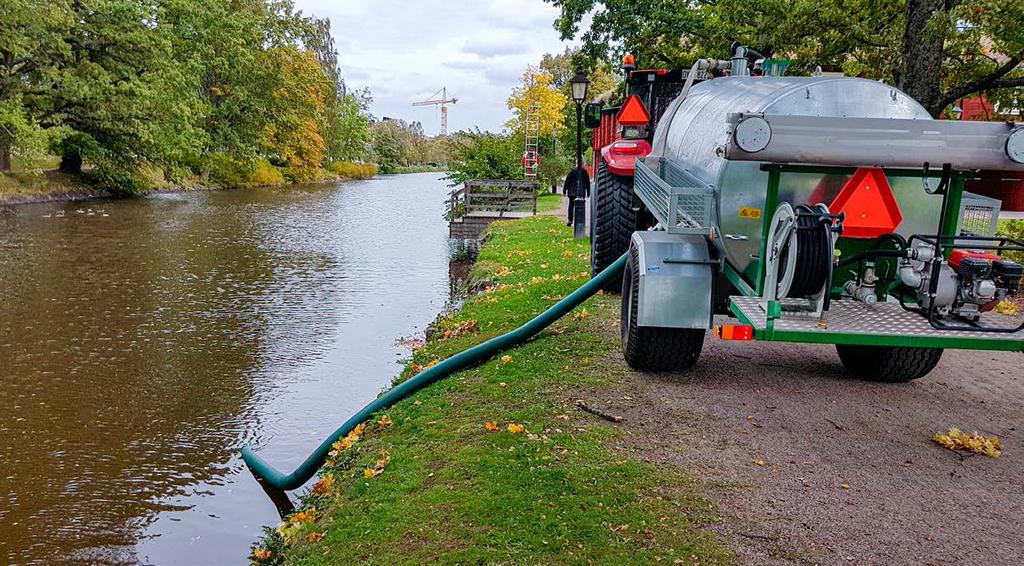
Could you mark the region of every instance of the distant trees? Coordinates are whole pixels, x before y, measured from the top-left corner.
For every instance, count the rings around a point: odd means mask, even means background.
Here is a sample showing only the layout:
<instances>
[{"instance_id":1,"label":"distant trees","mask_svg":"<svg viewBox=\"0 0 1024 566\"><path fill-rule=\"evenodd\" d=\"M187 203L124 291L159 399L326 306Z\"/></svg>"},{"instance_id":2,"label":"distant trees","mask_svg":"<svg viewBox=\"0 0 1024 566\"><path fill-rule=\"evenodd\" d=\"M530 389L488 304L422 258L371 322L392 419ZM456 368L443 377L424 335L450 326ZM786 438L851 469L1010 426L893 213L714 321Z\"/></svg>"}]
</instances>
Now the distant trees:
<instances>
[{"instance_id":1,"label":"distant trees","mask_svg":"<svg viewBox=\"0 0 1024 566\"><path fill-rule=\"evenodd\" d=\"M368 93L347 93L339 73L328 21L302 16L289 0L22 0L0 3L0 171L10 171L12 155L30 156L50 152L60 157L62 170L74 173L89 164L95 177L128 190L135 188L140 167L157 167L169 181L193 174L208 178L213 167L228 165L253 172L270 160L293 179L313 179L327 161L363 158L368 137L368 118L358 96L368 97Z\"/></svg>"},{"instance_id":2,"label":"distant trees","mask_svg":"<svg viewBox=\"0 0 1024 566\"><path fill-rule=\"evenodd\" d=\"M403 167L433 164L439 165L448 162L448 142L446 138L426 136L421 123L416 121L409 123L401 119L386 118L371 125L371 144L374 157L383 173L393 173Z\"/></svg>"}]
</instances>

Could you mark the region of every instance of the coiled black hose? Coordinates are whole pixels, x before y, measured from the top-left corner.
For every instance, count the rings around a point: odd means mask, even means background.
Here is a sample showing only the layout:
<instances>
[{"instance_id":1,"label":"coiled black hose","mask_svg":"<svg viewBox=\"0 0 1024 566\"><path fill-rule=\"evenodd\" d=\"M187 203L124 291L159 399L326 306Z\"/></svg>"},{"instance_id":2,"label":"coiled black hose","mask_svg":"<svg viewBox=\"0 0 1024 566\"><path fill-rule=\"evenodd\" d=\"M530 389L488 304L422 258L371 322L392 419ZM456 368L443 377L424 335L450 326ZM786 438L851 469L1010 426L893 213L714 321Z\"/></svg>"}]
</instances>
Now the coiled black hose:
<instances>
[{"instance_id":1,"label":"coiled black hose","mask_svg":"<svg viewBox=\"0 0 1024 566\"><path fill-rule=\"evenodd\" d=\"M831 217L824 215L807 205L798 205L796 209L796 235L797 254L794 276L787 297L805 297L817 295L828 282L832 267ZM781 257L787 257L788 250L784 249Z\"/></svg>"}]
</instances>

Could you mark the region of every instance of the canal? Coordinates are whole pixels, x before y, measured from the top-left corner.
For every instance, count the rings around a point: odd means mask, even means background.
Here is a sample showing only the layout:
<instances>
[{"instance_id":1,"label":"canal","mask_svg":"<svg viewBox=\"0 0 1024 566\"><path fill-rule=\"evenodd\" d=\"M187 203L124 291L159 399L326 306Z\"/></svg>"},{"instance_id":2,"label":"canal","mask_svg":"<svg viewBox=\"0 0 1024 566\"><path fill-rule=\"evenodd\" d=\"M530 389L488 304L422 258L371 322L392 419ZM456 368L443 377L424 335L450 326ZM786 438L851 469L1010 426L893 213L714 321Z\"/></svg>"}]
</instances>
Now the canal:
<instances>
[{"instance_id":1,"label":"canal","mask_svg":"<svg viewBox=\"0 0 1024 566\"><path fill-rule=\"evenodd\" d=\"M409 354L395 340L421 332L450 299L447 226L442 216L448 189L438 175L418 173L321 187L159 194L132 200L25 205L0 210L0 564L108 563L113 564L240 564L264 525L277 525L276 511L236 454L242 443L251 442L275 467L290 470L339 424L388 385L401 368L398 362Z\"/></svg>"}]
</instances>

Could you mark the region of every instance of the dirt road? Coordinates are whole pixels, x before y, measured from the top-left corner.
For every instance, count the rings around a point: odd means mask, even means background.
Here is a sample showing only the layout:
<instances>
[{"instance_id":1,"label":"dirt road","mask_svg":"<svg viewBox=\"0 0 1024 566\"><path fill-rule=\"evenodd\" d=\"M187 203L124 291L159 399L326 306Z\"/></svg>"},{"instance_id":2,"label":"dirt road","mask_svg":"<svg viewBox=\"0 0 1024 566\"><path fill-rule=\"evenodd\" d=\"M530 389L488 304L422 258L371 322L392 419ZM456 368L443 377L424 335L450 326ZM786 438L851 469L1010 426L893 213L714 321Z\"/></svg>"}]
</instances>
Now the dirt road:
<instances>
[{"instance_id":1,"label":"dirt road","mask_svg":"<svg viewBox=\"0 0 1024 566\"><path fill-rule=\"evenodd\" d=\"M867 383L847 377L832 347L751 342L723 342L709 335L699 365L685 374L648 375L624 371L620 390L587 393L626 420L622 448L652 462L681 465L709 483L709 492L727 518L724 524L708 525L733 543L746 564L1024 564L1024 355L1017 353L947 351L935 372L911 384L895 385ZM1004 444L1003 457L962 456L933 444L931 436L952 426L998 436ZM609 352L608 367L622 364L619 352Z\"/></svg>"}]
</instances>

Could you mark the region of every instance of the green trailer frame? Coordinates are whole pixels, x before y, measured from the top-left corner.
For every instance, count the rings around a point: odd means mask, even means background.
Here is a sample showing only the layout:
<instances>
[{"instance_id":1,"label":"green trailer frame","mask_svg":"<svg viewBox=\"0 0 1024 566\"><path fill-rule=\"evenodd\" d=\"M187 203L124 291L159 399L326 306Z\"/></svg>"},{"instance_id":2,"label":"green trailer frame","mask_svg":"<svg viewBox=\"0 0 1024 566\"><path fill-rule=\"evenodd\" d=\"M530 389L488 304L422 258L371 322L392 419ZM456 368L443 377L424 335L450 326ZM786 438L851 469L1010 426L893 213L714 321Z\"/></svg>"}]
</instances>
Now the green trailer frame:
<instances>
[{"instance_id":1,"label":"green trailer frame","mask_svg":"<svg viewBox=\"0 0 1024 566\"><path fill-rule=\"evenodd\" d=\"M783 317L783 301L769 301L764 309L758 301L763 293L770 222L764 222L760 252L757 261L756 280L753 286L727 262L722 262L722 273L740 294L729 298L728 307L731 314L743 324L752 327L754 340L766 341L877 346L1018 351L1024 352L1024 331L1001 333L938 330L931 327L926 318L917 313L906 311L899 304L883 303L872 305L850 300L833 300L830 323L823 327L817 317L802 317L798 314L788 314ZM788 172L851 175L857 168L846 167L780 164L763 164L761 168L769 173L768 189L763 210L772 211L778 207L782 174ZM945 207L942 212L942 236L956 236L958 229L958 216L966 182L974 176L973 172L954 171L951 176ZM921 170L885 169L886 176L923 177ZM986 325L1009 327L1002 319L1002 315L988 313L983 316Z\"/></svg>"}]
</instances>

